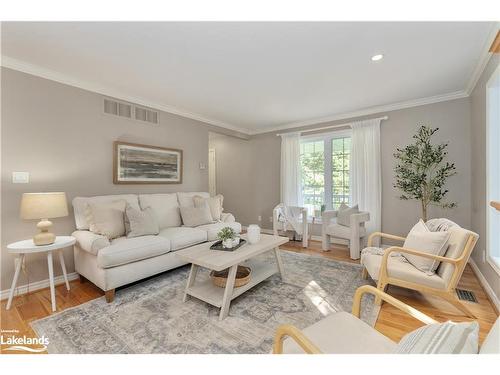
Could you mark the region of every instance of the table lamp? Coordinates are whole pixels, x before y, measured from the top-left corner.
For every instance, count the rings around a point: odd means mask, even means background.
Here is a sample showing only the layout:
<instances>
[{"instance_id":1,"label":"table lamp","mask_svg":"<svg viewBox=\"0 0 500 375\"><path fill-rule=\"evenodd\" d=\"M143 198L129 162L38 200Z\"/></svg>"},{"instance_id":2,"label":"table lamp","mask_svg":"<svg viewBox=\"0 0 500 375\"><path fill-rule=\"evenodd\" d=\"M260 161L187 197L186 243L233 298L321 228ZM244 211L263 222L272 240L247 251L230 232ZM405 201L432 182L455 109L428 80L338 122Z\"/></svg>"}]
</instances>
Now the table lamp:
<instances>
[{"instance_id":1,"label":"table lamp","mask_svg":"<svg viewBox=\"0 0 500 375\"><path fill-rule=\"evenodd\" d=\"M53 218L64 217L68 215L66 195L64 192L49 192L47 193L24 193L21 202L20 214L21 218L26 220L39 219L40 220L36 227L41 231L32 238L35 245L48 245L54 243L56 238L55 234L48 232L53 223L47 219Z\"/></svg>"}]
</instances>

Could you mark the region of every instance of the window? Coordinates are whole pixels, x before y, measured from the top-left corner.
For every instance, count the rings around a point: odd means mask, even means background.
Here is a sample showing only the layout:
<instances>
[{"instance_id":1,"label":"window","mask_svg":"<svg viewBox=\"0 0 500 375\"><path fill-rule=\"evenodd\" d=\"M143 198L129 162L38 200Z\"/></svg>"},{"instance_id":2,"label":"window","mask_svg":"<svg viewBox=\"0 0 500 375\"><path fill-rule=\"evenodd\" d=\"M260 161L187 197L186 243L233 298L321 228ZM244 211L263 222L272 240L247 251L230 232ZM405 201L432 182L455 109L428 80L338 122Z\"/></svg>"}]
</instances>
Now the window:
<instances>
[{"instance_id":1,"label":"window","mask_svg":"<svg viewBox=\"0 0 500 375\"><path fill-rule=\"evenodd\" d=\"M342 131L320 136L304 137L301 139L300 154L302 177L302 191L304 206L308 208L309 215L314 215L314 210L320 210L322 205L326 205L326 209L337 209L342 203L349 204L350 197L349 180L349 173L351 142L350 132Z\"/></svg>"},{"instance_id":2,"label":"window","mask_svg":"<svg viewBox=\"0 0 500 375\"><path fill-rule=\"evenodd\" d=\"M500 274L500 212L488 205L492 201L500 201L500 121L500 67L498 67L488 82L486 88L487 93L486 104L487 111L486 136L486 150L487 192L487 257L488 261L496 271Z\"/></svg>"}]
</instances>

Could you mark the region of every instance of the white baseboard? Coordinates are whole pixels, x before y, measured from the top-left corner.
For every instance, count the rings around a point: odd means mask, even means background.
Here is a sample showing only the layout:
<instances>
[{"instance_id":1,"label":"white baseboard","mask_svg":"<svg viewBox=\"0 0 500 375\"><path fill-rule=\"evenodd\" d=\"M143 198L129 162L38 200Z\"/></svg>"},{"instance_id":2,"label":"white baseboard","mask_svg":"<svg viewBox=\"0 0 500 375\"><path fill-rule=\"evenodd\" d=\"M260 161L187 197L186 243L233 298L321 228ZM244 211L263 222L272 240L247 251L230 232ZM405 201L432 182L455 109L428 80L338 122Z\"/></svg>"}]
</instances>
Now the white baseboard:
<instances>
[{"instance_id":1,"label":"white baseboard","mask_svg":"<svg viewBox=\"0 0 500 375\"><path fill-rule=\"evenodd\" d=\"M50 287L49 279L43 280L24 285L16 287L15 296L25 294L29 291L31 292L42 289ZM7 299L9 295L10 289L0 291L0 300ZM64 283L64 279L63 274L54 278L55 283L56 285ZM78 273L74 272L67 275L69 282L78 278Z\"/></svg>"},{"instance_id":2,"label":"white baseboard","mask_svg":"<svg viewBox=\"0 0 500 375\"><path fill-rule=\"evenodd\" d=\"M500 312L500 301L493 289L488 282L473 259L469 257L469 262L481 285L487 294L490 300L494 305L498 314L499 310Z\"/></svg>"}]
</instances>

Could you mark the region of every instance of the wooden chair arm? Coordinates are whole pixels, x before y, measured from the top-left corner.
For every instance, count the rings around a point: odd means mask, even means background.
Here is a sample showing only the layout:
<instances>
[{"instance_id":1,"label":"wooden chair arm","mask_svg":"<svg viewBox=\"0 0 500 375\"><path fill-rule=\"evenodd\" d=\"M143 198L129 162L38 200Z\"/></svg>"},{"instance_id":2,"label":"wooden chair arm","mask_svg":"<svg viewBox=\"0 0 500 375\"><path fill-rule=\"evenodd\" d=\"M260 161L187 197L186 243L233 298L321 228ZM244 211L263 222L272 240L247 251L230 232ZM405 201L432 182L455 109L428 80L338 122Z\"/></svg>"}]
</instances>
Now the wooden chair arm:
<instances>
[{"instance_id":1,"label":"wooden chair arm","mask_svg":"<svg viewBox=\"0 0 500 375\"><path fill-rule=\"evenodd\" d=\"M306 353L311 354L322 354L318 347L311 342L298 328L292 325L282 325L277 328L274 339L273 350L273 354L283 354L283 341L287 336L293 339Z\"/></svg>"},{"instance_id":2,"label":"wooden chair arm","mask_svg":"<svg viewBox=\"0 0 500 375\"><path fill-rule=\"evenodd\" d=\"M381 232L374 232L368 237L367 246L370 247L372 246L373 241L376 237L385 238L396 240L405 241L406 238L404 237L394 235Z\"/></svg>"},{"instance_id":3,"label":"wooden chair arm","mask_svg":"<svg viewBox=\"0 0 500 375\"><path fill-rule=\"evenodd\" d=\"M421 312L399 300L380 290L372 286L368 285L364 285L357 289L354 297L352 310L352 314L358 318L360 318L361 300L364 294L368 293L372 294L397 308L402 311L408 314L418 320L426 324L438 323L435 320Z\"/></svg>"}]
</instances>

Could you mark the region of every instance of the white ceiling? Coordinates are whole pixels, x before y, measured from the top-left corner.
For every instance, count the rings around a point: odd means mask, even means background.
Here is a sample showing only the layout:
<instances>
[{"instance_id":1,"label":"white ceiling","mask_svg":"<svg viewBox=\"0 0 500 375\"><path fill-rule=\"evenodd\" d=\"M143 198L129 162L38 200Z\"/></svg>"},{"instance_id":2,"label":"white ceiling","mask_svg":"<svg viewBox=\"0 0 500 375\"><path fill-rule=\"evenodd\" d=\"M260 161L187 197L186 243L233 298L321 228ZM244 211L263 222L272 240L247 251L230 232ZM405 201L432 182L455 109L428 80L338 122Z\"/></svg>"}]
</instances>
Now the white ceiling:
<instances>
[{"instance_id":1,"label":"white ceiling","mask_svg":"<svg viewBox=\"0 0 500 375\"><path fill-rule=\"evenodd\" d=\"M260 22L200 23L141 22L125 23L112 22L96 23L24 23L2 23L2 64L107 94L137 101L208 122L253 133L292 126L374 107L432 97L445 98L459 96L465 92L495 27L492 22L439 22L435 23L345 22L264 23ZM369 57L380 52L386 57L375 64Z\"/></svg>"}]
</instances>

